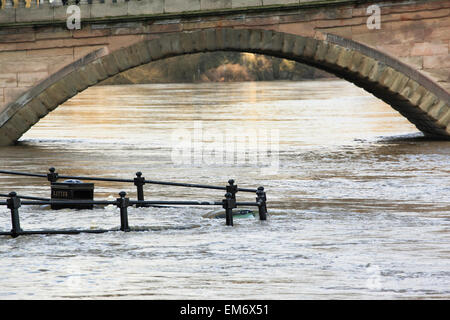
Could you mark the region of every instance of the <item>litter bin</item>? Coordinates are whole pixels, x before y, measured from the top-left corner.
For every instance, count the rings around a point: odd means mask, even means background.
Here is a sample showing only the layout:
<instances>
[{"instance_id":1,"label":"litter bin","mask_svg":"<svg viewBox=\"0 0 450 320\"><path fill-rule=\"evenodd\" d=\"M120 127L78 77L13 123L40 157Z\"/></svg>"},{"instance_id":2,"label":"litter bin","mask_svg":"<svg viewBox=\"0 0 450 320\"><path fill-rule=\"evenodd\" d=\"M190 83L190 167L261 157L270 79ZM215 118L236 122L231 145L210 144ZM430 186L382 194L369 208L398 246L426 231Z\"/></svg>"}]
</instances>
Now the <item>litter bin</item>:
<instances>
[{"instance_id":1,"label":"litter bin","mask_svg":"<svg viewBox=\"0 0 450 320\"><path fill-rule=\"evenodd\" d=\"M94 200L94 183L84 183L78 180L67 180L61 183L55 182L51 183L51 200ZM93 209L93 205L91 204L68 205L64 204L52 204L51 209L55 210L67 208L76 209Z\"/></svg>"}]
</instances>

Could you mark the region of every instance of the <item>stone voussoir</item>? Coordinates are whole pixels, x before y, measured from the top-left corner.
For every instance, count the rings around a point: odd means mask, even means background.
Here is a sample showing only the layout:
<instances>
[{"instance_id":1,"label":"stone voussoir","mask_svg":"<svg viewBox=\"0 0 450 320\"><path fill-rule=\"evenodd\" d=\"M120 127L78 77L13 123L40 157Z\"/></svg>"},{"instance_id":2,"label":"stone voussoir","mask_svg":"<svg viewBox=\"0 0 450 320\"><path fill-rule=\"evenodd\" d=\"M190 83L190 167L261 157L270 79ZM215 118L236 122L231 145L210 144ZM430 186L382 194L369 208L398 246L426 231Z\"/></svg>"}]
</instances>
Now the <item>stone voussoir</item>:
<instances>
[{"instance_id":1,"label":"stone voussoir","mask_svg":"<svg viewBox=\"0 0 450 320\"><path fill-rule=\"evenodd\" d=\"M450 125L450 106L448 105L446 105L447 109L447 111L439 118L437 122L439 126L445 128Z\"/></svg>"},{"instance_id":2,"label":"stone voussoir","mask_svg":"<svg viewBox=\"0 0 450 320\"><path fill-rule=\"evenodd\" d=\"M233 36L233 40L231 43L232 46L238 48L238 49L243 51L251 49L250 48L249 43L250 35L250 31L247 29L238 29L236 33L235 32Z\"/></svg>"},{"instance_id":3,"label":"stone voussoir","mask_svg":"<svg viewBox=\"0 0 450 320\"><path fill-rule=\"evenodd\" d=\"M364 57L360 52L354 51L353 50L352 57L349 67L349 70L355 74L359 72L360 66L362 62Z\"/></svg>"},{"instance_id":4,"label":"stone voussoir","mask_svg":"<svg viewBox=\"0 0 450 320\"><path fill-rule=\"evenodd\" d=\"M108 73L100 59L97 59L93 61L89 66L91 66L93 70L95 70L96 73L98 77L98 80L99 82L108 78L110 78L109 77Z\"/></svg>"},{"instance_id":5,"label":"stone voussoir","mask_svg":"<svg viewBox=\"0 0 450 320\"><path fill-rule=\"evenodd\" d=\"M201 31L193 31L191 35L192 43L192 47L193 53L196 53L205 51L206 47L206 40L205 33Z\"/></svg>"},{"instance_id":6,"label":"stone voussoir","mask_svg":"<svg viewBox=\"0 0 450 320\"><path fill-rule=\"evenodd\" d=\"M428 91L423 87L424 86L419 85L409 98L410 102L414 105L419 106L422 99Z\"/></svg>"},{"instance_id":7,"label":"stone voussoir","mask_svg":"<svg viewBox=\"0 0 450 320\"><path fill-rule=\"evenodd\" d=\"M327 52L325 56L325 62L330 65L338 65L337 63L338 59L342 56L342 52L344 51L344 48L338 45L333 44L329 44L329 47Z\"/></svg>"},{"instance_id":8,"label":"stone voussoir","mask_svg":"<svg viewBox=\"0 0 450 320\"><path fill-rule=\"evenodd\" d=\"M282 38L282 45L281 52L286 56L290 58L294 57L293 56L293 53L296 40L296 36L292 34L285 34Z\"/></svg>"},{"instance_id":9,"label":"stone voussoir","mask_svg":"<svg viewBox=\"0 0 450 320\"><path fill-rule=\"evenodd\" d=\"M129 53L138 57L139 64L145 64L150 62L151 60L151 56L148 48L147 41L141 41L129 47Z\"/></svg>"},{"instance_id":10,"label":"stone voussoir","mask_svg":"<svg viewBox=\"0 0 450 320\"><path fill-rule=\"evenodd\" d=\"M317 39L310 38L308 38L306 39L305 48L303 52L303 56L304 60L312 60L316 53L316 51L318 44L319 41L315 40Z\"/></svg>"},{"instance_id":11,"label":"stone voussoir","mask_svg":"<svg viewBox=\"0 0 450 320\"><path fill-rule=\"evenodd\" d=\"M339 55L336 61L336 65L340 67L342 69L349 70L351 64L352 58L352 51L349 49L345 48L341 48Z\"/></svg>"},{"instance_id":12,"label":"stone voussoir","mask_svg":"<svg viewBox=\"0 0 450 320\"><path fill-rule=\"evenodd\" d=\"M102 64L105 70L110 77L120 73L120 70L114 55L110 54L109 55L99 58L100 63Z\"/></svg>"},{"instance_id":13,"label":"stone voussoir","mask_svg":"<svg viewBox=\"0 0 450 320\"><path fill-rule=\"evenodd\" d=\"M448 110L448 108L445 102L441 100L431 108L428 112L429 115L436 120L442 117Z\"/></svg>"},{"instance_id":14,"label":"stone voussoir","mask_svg":"<svg viewBox=\"0 0 450 320\"><path fill-rule=\"evenodd\" d=\"M358 71L361 77L366 78L368 78L370 73L374 67L378 62L375 60L366 56L364 56L362 60L361 64Z\"/></svg>"},{"instance_id":15,"label":"stone voussoir","mask_svg":"<svg viewBox=\"0 0 450 320\"><path fill-rule=\"evenodd\" d=\"M399 91L399 95L404 98L402 99L409 100L413 96L414 92L418 89L419 85L417 82L412 79L409 79L408 81L402 89L402 90Z\"/></svg>"},{"instance_id":16,"label":"stone voussoir","mask_svg":"<svg viewBox=\"0 0 450 320\"><path fill-rule=\"evenodd\" d=\"M317 49L314 56L314 60L319 62L323 62L325 61L325 57L328 51L329 47L328 43L324 41L319 41L319 42L317 45Z\"/></svg>"},{"instance_id":17,"label":"stone voussoir","mask_svg":"<svg viewBox=\"0 0 450 320\"><path fill-rule=\"evenodd\" d=\"M439 99L432 93L431 92L427 92L421 100L420 104L418 105L421 110L425 112L428 112L433 105L437 103Z\"/></svg>"},{"instance_id":18,"label":"stone voussoir","mask_svg":"<svg viewBox=\"0 0 450 320\"><path fill-rule=\"evenodd\" d=\"M52 111L53 110L58 106L71 97L67 93L62 86L61 82L57 82L45 90L45 92L51 101L51 102L48 107L50 107Z\"/></svg>"},{"instance_id":19,"label":"stone voussoir","mask_svg":"<svg viewBox=\"0 0 450 320\"><path fill-rule=\"evenodd\" d=\"M16 115L20 117L21 119L27 123L29 127L33 126L35 124L39 121L40 118L36 112L35 112L30 104L27 104L16 113Z\"/></svg>"},{"instance_id":20,"label":"stone voussoir","mask_svg":"<svg viewBox=\"0 0 450 320\"><path fill-rule=\"evenodd\" d=\"M81 80L86 87L89 87L94 85L98 83L99 81L99 75L93 72L91 74L92 69L87 66L82 66L79 70L78 72L79 76L82 80Z\"/></svg>"},{"instance_id":21,"label":"stone voussoir","mask_svg":"<svg viewBox=\"0 0 450 320\"><path fill-rule=\"evenodd\" d=\"M225 35L226 29L224 28L216 28L214 29L215 33L216 43L216 47L218 50L222 50L225 48L226 38L226 33ZM180 41L181 43L181 38Z\"/></svg>"},{"instance_id":22,"label":"stone voussoir","mask_svg":"<svg viewBox=\"0 0 450 320\"><path fill-rule=\"evenodd\" d=\"M47 109L42 103L42 102L35 98L33 100L29 102L29 104L33 110L33 111L39 118L39 119L44 117L44 116L48 114L48 110Z\"/></svg>"},{"instance_id":23,"label":"stone voussoir","mask_svg":"<svg viewBox=\"0 0 450 320\"><path fill-rule=\"evenodd\" d=\"M138 58L132 55L130 51L131 51L129 47L125 47L114 51L112 54L114 55L117 62L120 70L123 71L127 70L140 64Z\"/></svg>"},{"instance_id":24,"label":"stone voussoir","mask_svg":"<svg viewBox=\"0 0 450 320\"><path fill-rule=\"evenodd\" d=\"M14 141L18 140L23 134L25 132L30 128L29 124L16 114L3 126L6 130L8 137Z\"/></svg>"},{"instance_id":25,"label":"stone voussoir","mask_svg":"<svg viewBox=\"0 0 450 320\"><path fill-rule=\"evenodd\" d=\"M36 99L45 106L48 111L52 111L53 110L57 107L57 103L50 97L47 91L43 91L43 92L38 95L37 95Z\"/></svg>"},{"instance_id":26,"label":"stone voussoir","mask_svg":"<svg viewBox=\"0 0 450 320\"><path fill-rule=\"evenodd\" d=\"M372 69L369 74L368 77L369 80L375 83L379 83L379 79L383 73L386 67L386 65L385 64L381 62L377 62Z\"/></svg>"},{"instance_id":27,"label":"stone voussoir","mask_svg":"<svg viewBox=\"0 0 450 320\"><path fill-rule=\"evenodd\" d=\"M81 74L80 72L74 71L73 71L65 77L65 80L67 84L76 90L76 91L81 92L87 88L89 86L85 79Z\"/></svg>"},{"instance_id":28,"label":"stone voussoir","mask_svg":"<svg viewBox=\"0 0 450 320\"><path fill-rule=\"evenodd\" d=\"M390 87L390 91L399 94L403 89L407 83L410 79L408 76L403 74L399 73L399 76L395 78L395 79L393 82Z\"/></svg>"},{"instance_id":29,"label":"stone voussoir","mask_svg":"<svg viewBox=\"0 0 450 320\"><path fill-rule=\"evenodd\" d=\"M216 33L214 29L207 29L206 31L205 29L206 47L206 51L207 51L211 52L216 50L217 48L217 42ZM177 41L172 44L172 46L176 45L179 47L178 51L175 47L174 49L175 53L179 53L181 48L179 41L179 36L177 40Z\"/></svg>"},{"instance_id":30,"label":"stone voussoir","mask_svg":"<svg viewBox=\"0 0 450 320\"><path fill-rule=\"evenodd\" d=\"M297 36L295 40L295 43L292 51L294 56L298 57L302 57L305 49L306 43L307 38L301 36ZM276 37L280 37L277 33Z\"/></svg>"},{"instance_id":31,"label":"stone voussoir","mask_svg":"<svg viewBox=\"0 0 450 320\"><path fill-rule=\"evenodd\" d=\"M6 125L0 127L0 145L3 146L7 146L13 144L16 140L17 138L15 137L13 138L8 135L8 131L6 127Z\"/></svg>"},{"instance_id":32,"label":"stone voussoir","mask_svg":"<svg viewBox=\"0 0 450 320\"><path fill-rule=\"evenodd\" d=\"M192 41L192 32L184 32L179 35L180 46L183 53L184 51L185 53L194 51L193 50Z\"/></svg>"},{"instance_id":33,"label":"stone voussoir","mask_svg":"<svg viewBox=\"0 0 450 320\"><path fill-rule=\"evenodd\" d=\"M161 48L161 44L160 39L153 39L149 41L148 42L148 47L152 61L158 60L162 57Z\"/></svg>"},{"instance_id":34,"label":"stone voussoir","mask_svg":"<svg viewBox=\"0 0 450 320\"><path fill-rule=\"evenodd\" d=\"M389 89L393 82L395 78L396 77L400 74L391 67L387 66L386 66L381 74L378 79L378 84L384 88L385 88Z\"/></svg>"},{"instance_id":35,"label":"stone voussoir","mask_svg":"<svg viewBox=\"0 0 450 320\"><path fill-rule=\"evenodd\" d=\"M269 52L272 50L273 43L273 39L274 33L272 30L263 30L262 33L261 46L261 50Z\"/></svg>"},{"instance_id":36,"label":"stone voussoir","mask_svg":"<svg viewBox=\"0 0 450 320\"><path fill-rule=\"evenodd\" d=\"M263 42L262 44L263 38L263 30L255 29L257 30L251 30L250 34L249 45L249 49L253 51L251 52L259 52L261 51L263 47Z\"/></svg>"}]
</instances>

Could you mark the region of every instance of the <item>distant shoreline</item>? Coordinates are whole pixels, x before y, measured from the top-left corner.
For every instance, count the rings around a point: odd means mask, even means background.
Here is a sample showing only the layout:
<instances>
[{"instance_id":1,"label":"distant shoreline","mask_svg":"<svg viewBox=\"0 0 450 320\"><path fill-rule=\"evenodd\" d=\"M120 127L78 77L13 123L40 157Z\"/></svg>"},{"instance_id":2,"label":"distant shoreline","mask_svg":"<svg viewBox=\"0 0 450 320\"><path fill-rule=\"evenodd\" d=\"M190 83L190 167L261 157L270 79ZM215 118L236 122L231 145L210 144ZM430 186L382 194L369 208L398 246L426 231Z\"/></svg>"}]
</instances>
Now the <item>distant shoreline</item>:
<instances>
[{"instance_id":1,"label":"distant shoreline","mask_svg":"<svg viewBox=\"0 0 450 320\"><path fill-rule=\"evenodd\" d=\"M319 79L337 79L335 76L315 68L289 60L255 54L230 52L219 52L215 53L201 53L181 56L153 62L124 72L102 82L100 85L127 84L175 83L192 83L258 81L278 81L282 80L293 81L297 81Z\"/></svg>"}]
</instances>

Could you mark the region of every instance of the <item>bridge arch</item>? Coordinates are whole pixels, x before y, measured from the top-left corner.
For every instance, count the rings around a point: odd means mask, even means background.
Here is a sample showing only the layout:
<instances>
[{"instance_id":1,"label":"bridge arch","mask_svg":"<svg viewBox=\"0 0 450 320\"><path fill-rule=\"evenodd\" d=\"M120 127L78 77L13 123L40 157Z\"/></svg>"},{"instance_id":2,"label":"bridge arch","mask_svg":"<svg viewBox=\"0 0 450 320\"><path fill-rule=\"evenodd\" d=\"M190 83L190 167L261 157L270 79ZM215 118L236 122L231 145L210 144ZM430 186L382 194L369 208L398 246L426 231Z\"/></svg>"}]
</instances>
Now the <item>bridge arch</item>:
<instances>
[{"instance_id":1,"label":"bridge arch","mask_svg":"<svg viewBox=\"0 0 450 320\"><path fill-rule=\"evenodd\" d=\"M15 101L9 104L0 115L0 146L13 144L36 123L57 107L78 93L110 77L134 67L170 57L201 52L231 51L257 53L296 61L321 69L353 83L389 104L403 115L427 136L443 139L450 139L450 94L428 78L397 60L380 52L349 40L333 36L323 40L267 30L219 28L190 32L183 32L167 35L157 39L147 40L110 52L106 49L98 50L65 67L26 92Z\"/></svg>"}]
</instances>

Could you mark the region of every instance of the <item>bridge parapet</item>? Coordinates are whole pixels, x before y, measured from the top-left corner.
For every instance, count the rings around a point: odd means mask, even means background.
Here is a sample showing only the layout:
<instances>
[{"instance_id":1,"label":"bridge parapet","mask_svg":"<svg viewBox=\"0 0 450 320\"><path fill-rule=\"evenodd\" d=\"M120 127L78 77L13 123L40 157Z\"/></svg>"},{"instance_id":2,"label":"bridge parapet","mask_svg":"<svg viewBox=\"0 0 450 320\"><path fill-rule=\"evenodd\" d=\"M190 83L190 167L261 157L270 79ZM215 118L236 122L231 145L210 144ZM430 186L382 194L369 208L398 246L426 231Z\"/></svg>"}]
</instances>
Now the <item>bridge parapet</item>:
<instances>
[{"instance_id":1,"label":"bridge parapet","mask_svg":"<svg viewBox=\"0 0 450 320\"><path fill-rule=\"evenodd\" d=\"M99 19L104 18L133 16L140 15L169 15L187 13L198 13L208 11L215 11L222 10L227 11L240 10L290 8L302 8L327 5L327 4L336 5L342 4L347 5L374 2L367 0L323 0L319 1L315 0L78 0L0 0L2 10L0 10L0 25L9 23L40 22L59 22L67 19L66 11L67 5L76 4L81 8L81 17L87 19L94 18Z\"/></svg>"}]
</instances>

